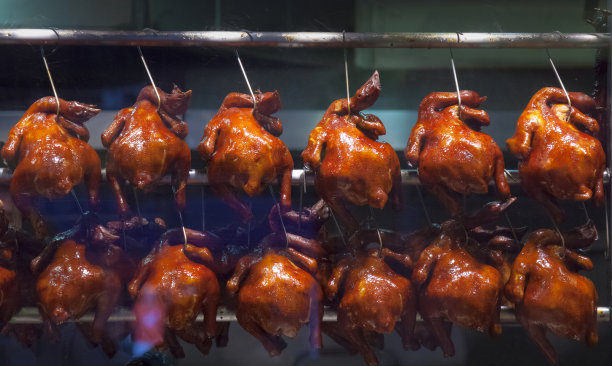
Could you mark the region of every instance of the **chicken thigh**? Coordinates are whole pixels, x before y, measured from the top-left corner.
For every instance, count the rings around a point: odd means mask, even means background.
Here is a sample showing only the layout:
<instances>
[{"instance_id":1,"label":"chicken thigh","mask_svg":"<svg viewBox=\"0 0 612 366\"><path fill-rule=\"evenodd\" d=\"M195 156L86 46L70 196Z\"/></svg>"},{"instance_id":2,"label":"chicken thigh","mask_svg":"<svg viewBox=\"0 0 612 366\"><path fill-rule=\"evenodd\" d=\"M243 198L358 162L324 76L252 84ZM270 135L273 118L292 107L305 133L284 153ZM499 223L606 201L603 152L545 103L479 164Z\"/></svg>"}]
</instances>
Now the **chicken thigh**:
<instances>
[{"instance_id":1,"label":"chicken thigh","mask_svg":"<svg viewBox=\"0 0 612 366\"><path fill-rule=\"evenodd\" d=\"M432 93L425 97L419 107L418 120L412 131L404 153L409 164L417 168L421 183L437 196L453 217L459 216L462 212L457 194L487 193L489 182L494 179L500 197L509 198L510 189L504 175L504 160L501 150L490 136L480 132L480 126L486 126L490 123L488 114L483 110L475 109L487 98L479 96L476 92L463 90L461 94L461 107L459 109L457 93Z\"/></svg>"},{"instance_id":2,"label":"chicken thigh","mask_svg":"<svg viewBox=\"0 0 612 366\"><path fill-rule=\"evenodd\" d=\"M288 148L278 137L282 132L282 124L279 119L270 115L281 109L280 96L276 91L256 95L255 107L251 96L238 93L231 93L226 96L219 110L206 127L201 141L198 146L198 152L207 165L207 175L211 187L241 218L245 222L250 222L253 215L249 207L242 203L236 195L235 190L243 191L251 197L261 194L271 183L278 179L281 193L280 203L283 213L291 209L291 177L293 166L293 161Z\"/></svg>"},{"instance_id":3,"label":"chicken thigh","mask_svg":"<svg viewBox=\"0 0 612 366\"><path fill-rule=\"evenodd\" d=\"M112 123L101 135L102 143L108 150L106 169L107 178L115 194L120 216L125 219L129 216L129 206L126 201L123 190L126 181L135 187L146 192L153 190L165 175L170 174L177 208L182 211L186 203L185 192L191 161L190 149L184 140L188 133L187 124L179 119L176 115L184 114L188 108L192 91L183 92L175 85L171 93L167 93L158 88L159 99L152 86L144 87L139 94L135 104L131 107L122 109L115 117Z\"/></svg>"},{"instance_id":4,"label":"chicken thigh","mask_svg":"<svg viewBox=\"0 0 612 366\"><path fill-rule=\"evenodd\" d=\"M515 134L506 143L509 151L519 158L519 175L523 189L535 200L544 206L558 223L564 221L564 212L556 200L568 200L585 201L592 197L596 205L602 204L604 200L603 173L605 169L606 159L601 143L594 136L598 134L599 126L596 120L584 114L594 112L597 103L586 94L575 92L568 93L571 103L571 109L567 104L567 97L562 89L549 87L542 89L535 94L519 118Z\"/></svg>"},{"instance_id":5,"label":"chicken thigh","mask_svg":"<svg viewBox=\"0 0 612 366\"><path fill-rule=\"evenodd\" d=\"M329 107L321 120L310 134L307 146L301 155L305 165L315 172L315 186L317 191L330 207L345 223L350 234L356 233L360 225L344 205L347 200L357 205L368 205L372 207L382 209L389 198L393 208L398 211L401 207L401 179L399 159L391 145L377 141L378 136L386 134L385 127L377 116L371 115L362 115L360 112L373 105L380 94L381 86L378 71L350 98L350 108L346 98L334 101Z\"/></svg>"},{"instance_id":6,"label":"chicken thigh","mask_svg":"<svg viewBox=\"0 0 612 366\"><path fill-rule=\"evenodd\" d=\"M598 343L597 320L597 305L598 295L594 285L590 280L578 274L579 270L591 270L593 266L591 260L563 246L559 236L554 230L542 229L531 234L513 265L510 279L505 288L506 297L515 304L517 318L529 336L552 364L556 363L556 352L546 337L546 332L550 331L563 337L586 342L589 346Z\"/></svg>"},{"instance_id":7,"label":"chicken thigh","mask_svg":"<svg viewBox=\"0 0 612 366\"><path fill-rule=\"evenodd\" d=\"M67 195L74 186L84 180L88 190L90 207L96 208L98 204L98 193L101 176L100 160L96 152L88 143L89 133L83 124L101 111L92 105L59 99L59 107L54 97L45 97L37 101L29 108L21 119L10 131L6 142L1 151L2 157L14 171L10 185L11 196L16 206L31 223L38 238L44 237L48 230L44 220L34 206L37 196L52 199Z\"/></svg>"}]
</instances>

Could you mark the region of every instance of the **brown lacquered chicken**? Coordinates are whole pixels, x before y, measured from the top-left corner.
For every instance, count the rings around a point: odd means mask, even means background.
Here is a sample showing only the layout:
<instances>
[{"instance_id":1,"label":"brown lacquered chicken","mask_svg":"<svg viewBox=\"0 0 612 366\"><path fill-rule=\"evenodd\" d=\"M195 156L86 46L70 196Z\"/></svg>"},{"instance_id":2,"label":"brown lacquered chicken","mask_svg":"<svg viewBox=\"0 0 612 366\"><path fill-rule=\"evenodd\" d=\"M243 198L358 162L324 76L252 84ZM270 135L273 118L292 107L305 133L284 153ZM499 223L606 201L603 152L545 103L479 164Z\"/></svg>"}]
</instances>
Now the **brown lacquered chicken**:
<instances>
[{"instance_id":1,"label":"brown lacquered chicken","mask_svg":"<svg viewBox=\"0 0 612 366\"><path fill-rule=\"evenodd\" d=\"M238 214L245 223L252 219L252 212L236 195L236 190L244 192L251 197L261 194L271 183L278 179L281 193L280 203L283 213L291 209L291 175L293 167L293 160L287 147L278 137L282 132L282 123L278 118L270 116L281 108L280 95L275 91L256 95L256 104L254 108L252 96L239 93L231 93L227 95L217 113L205 128L202 140L198 146L198 152L207 165L208 179L212 189Z\"/></svg>"},{"instance_id":2,"label":"brown lacquered chicken","mask_svg":"<svg viewBox=\"0 0 612 366\"><path fill-rule=\"evenodd\" d=\"M459 216L462 212L458 194L465 195L473 193L487 193L489 182L494 179L500 198L509 198L510 190L504 175L504 159L500 149L492 138L480 131L480 127L490 125L489 115L483 110L475 109L487 98L479 96L476 92L464 90L461 94L461 109L459 109L457 93L443 92L432 93L425 97L419 107L418 120L413 129L404 152L409 165L417 168L421 183L431 191L443 204L453 216Z\"/></svg>"},{"instance_id":3,"label":"brown lacquered chicken","mask_svg":"<svg viewBox=\"0 0 612 366\"><path fill-rule=\"evenodd\" d=\"M598 343L597 320L597 305L598 295L594 285L590 280L578 274L578 270L591 270L593 265L590 259L562 246L561 238L554 230L542 229L531 234L519 255L514 262L510 279L505 288L506 297L516 304L515 308L517 318L529 336L552 364L556 363L556 352L546 337L546 332L550 331L560 336L586 342L589 346Z\"/></svg>"},{"instance_id":4,"label":"brown lacquered chicken","mask_svg":"<svg viewBox=\"0 0 612 366\"><path fill-rule=\"evenodd\" d=\"M379 118L370 114L363 116L360 112L373 105L380 94L381 86L378 71L350 98L350 109L346 98L334 101L329 107L321 120L310 134L307 146L301 156L306 166L315 172L315 186L319 194L347 226L350 233L357 232L359 224L345 206L346 201L359 205L366 205L382 209L389 198L394 209L399 210L401 206L401 180L399 159L390 144L377 141L378 136L386 134L385 128Z\"/></svg>"},{"instance_id":5,"label":"brown lacquered chicken","mask_svg":"<svg viewBox=\"0 0 612 366\"><path fill-rule=\"evenodd\" d=\"M343 338L361 354L368 366L374 366L378 365L377 357L368 344L368 332L385 333L391 333L396 326L404 329L398 332L402 335L403 346L407 349L419 349L419 343L414 337L414 329L416 321L416 296L409 280L393 271L384 261L389 259L397 261L407 268L411 268L413 262L408 255L395 253L387 248L383 248L382 253L377 249L372 249L355 256L351 254L339 261L336 265L324 290L329 301L340 298L337 309L338 313L338 325L341 330L334 338L338 338L341 332Z\"/></svg>"},{"instance_id":6,"label":"brown lacquered chicken","mask_svg":"<svg viewBox=\"0 0 612 366\"><path fill-rule=\"evenodd\" d=\"M112 356L116 351L114 341L110 339L106 333L106 322L117 304L123 283L128 281L133 274L133 263L123 252L121 248L111 243L119 238L102 230L91 234L92 240L88 243L86 236L76 235L74 239L67 237L61 241L48 265L39 276L36 284L40 312L50 333L57 338L57 326L69 320L77 320L89 311L95 311L90 340L96 344L102 344L106 353ZM45 257L50 252L46 250L32 262L34 269L39 269L45 262ZM82 219L71 232L80 234L86 226ZM51 242L49 246L57 246L56 242Z\"/></svg>"},{"instance_id":7,"label":"brown lacquered chicken","mask_svg":"<svg viewBox=\"0 0 612 366\"><path fill-rule=\"evenodd\" d=\"M0 201L0 332L11 318L19 309L21 305L20 286L17 271L17 266L18 246L15 234L9 227L8 217L5 213L2 201ZM25 286L25 283L20 285Z\"/></svg>"},{"instance_id":8,"label":"brown lacquered chicken","mask_svg":"<svg viewBox=\"0 0 612 366\"><path fill-rule=\"evenodd\" d=\"M87 144L89 132L83 124L101 111L91 105L59 99L59 111L55 97L45 97L37 101L29 108L21 119L11 130L7 140L1 151L2 157L14 171L10 187L11 195L15 204L33 226L37 236L42 239L47 233L47 226L34 206L36 197L54 199L68 194L74 186L84 180L88 190L90 207L96 208L98 204L98 192L101 175L100 160L93 148Z\"/></svg>"},{"instance_id":9,"label":"brown lacquered chicken","mask_svg":"<svg viewBox=\"0 0 612 366\"><path fill-rule=\"evenodd\" d=\"M319 242L295 236L274 233L264 239L262 246L265 252L248 255L240 259L232 276L227 283L227 288L230 293L236 295L237 304L236 309L237 320L244 329L260 341L271 357L277 355L287 346L282 336L295 337L302 326L306 324L310 325L310 346L314 349L320 349L322 345L320 326L323 314L323 292L316 278L318 267L316 258L322 257L324 253ZM288 249L279 249L288 243Z\"/></svg>"},{"instance_id":10,"label":"brown lacquered chicken","mask_svg":"<svg viewBox=\"0 0 612 366\"><path fill-rule=\"evenodd\" d=\"M498 270L491 266L481 263L474 258L461 246L467 237L462 225L454 221L448 221L442 224L442 232L421 254L413 269L412 280L413 284L418 287L418 307L425 323L435 336L445 356L454 356L454 346L444 325L445 320L466 328L488 333L493 336L501 334L500 313L500 303L504 284Z\"/></svg>"},{"instance_id":11,"label":"brown lacquered chicken","mask_svg":"<svg viewBox=\"0 0 612 366\"><path fill-rule=\"evenodd\" d=\"M171 93L167 93L158 88L159 99L152 86L144 87L139 94L135 104L131 107L122 109L115 117L112 123L101 135L102 143L109 150L106 166L106 173L116 197L119 215L126 219L129 214L129 206L126 201L123 191L126 181L133 186L146 192L153 190L165 175L171 175L175 198L178 209L182 211L185 207L185 192L191 161L190 149L184 140L188 133L188 126L176 116L185 113L189 105L192 91L183 92L175 85Z\"/></svg>"},{"instance_id":12,"label":"brown lacquered chicken","mask_svg":"<svg viewBox=\"0 0 612 366\"><path fill-rule=\"evenodd\" d=\"M196 262L187 257L184 252L184 239L182 229L172 229L164 234L150 254L142 260L136 275L130 283L128 289L131 295L136 301L136 308L135 341L149 342L151 346L159 346L165 343L172 345L164 331L164 326L187 342L195 345L202 353L207 354L211 346L211 340L217 336L216 314L220 296L220 289L216 274L216 261L210 250L221 246L221 240L212 234L185 229L191 256L197 255L200 260ZM152 329L149 319L156 315L160 318L159 329ZM204 316L204 325L196 324L195 319L202 312ZM184 356L181 349L171 348L175 356ZM158 337L150 337L155 333Z\"/></svg>"},{"instance_id":13,"label":"brown lacquered chicken","mask_svg":"<svg viewBox=\"0 0 612 366\"><path fill-rule=\"evenodd\" d=\"M567 97L562 89L549 87L542 89L535 94L519 118L515 134L506 143L509 151L520 159L519 172L522 187L532 198L543 205L558 223L564 221L564 213L556 200L569 200L584 201L593 197L594 203L598 205L604 202L603 174L605 167L605 154L600 142L595 137L600 129L597 120L585 114L594 112L597 103L586 94L575 92L568 93L571 103L571 109L567 104Z\"/></svg>"}]
</instances>

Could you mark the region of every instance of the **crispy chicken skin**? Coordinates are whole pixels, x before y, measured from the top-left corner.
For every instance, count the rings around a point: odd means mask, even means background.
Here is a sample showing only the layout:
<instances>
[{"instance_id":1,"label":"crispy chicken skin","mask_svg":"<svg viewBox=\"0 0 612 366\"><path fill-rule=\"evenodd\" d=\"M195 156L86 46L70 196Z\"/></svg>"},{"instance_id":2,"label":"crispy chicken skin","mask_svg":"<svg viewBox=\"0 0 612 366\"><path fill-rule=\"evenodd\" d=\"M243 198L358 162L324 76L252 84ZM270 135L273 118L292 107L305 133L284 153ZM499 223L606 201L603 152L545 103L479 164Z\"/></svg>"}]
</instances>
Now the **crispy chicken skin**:
<instances>
[{"instance_id":1,"label":"crispy chicken skin","mask_svg":"<svg viewBox=\"0 0 612 366\"><path fill-rule=\"evenodd\" d=\"M158 88L159 100L152 86L144 87L137 98L136 103L131 107L120 110L109 127L101 134L102 143L108 150L106 169L107 178L112 187L116 197L119 215L123 218L129 217L129 208L123 192L126 182L139 189L146 191L153 190L166 174L171 174L177 208L182 211L186 203L185 192L191 161L190 149L184 140L188 133L187 124L175 116L185 113L189 105L192 91L183 92L175 85L171 93L167 93Z\"/></svg>"},{"instance_id":2,"label":"crispy chicken skin","mask_svg":"<svg viewBox=\"0 0 612 366\"><path fill-rule=\"evenodd\" d=\"M598 343L597 320L597 306L598 294L592 282L578 273L579 270L591 270L593 265L590 259L562 246L561 239L554 230L542 229L531 234L520 253L514 262L509 282L505 286L506 297L515 304L517 318L529 336L552 364L556 363L557 357L553 347L546 338L546 332L550 331L563 337L586 342L589 346Z\"/></svg>"},{"instance_id":3,"label":"crispy chicken skin","mask_svg":"<svg viewBox=\"0 0 612 366\"><path fill-rule=\"evenodd\" d=\"M373 115L362 115L360 112L373 105L380 94L381 86L378 71L350 98L350 116L346 98L333 101L321 120L310 134L307 146L301 156L306 166L315 172L315 186L318 193L345 224L349 232L354 233L359 229L359 224L345 206L346 200L358 205L368 205L372 207L382 209L389 199L393 208L398 211L401 207L401 180L399 159L390 144L376 141L378 136L386 134L385 128L379 118Z\"/></svg>"},{"instance_id":4,"label":"crispy chicken skin","mask_svg":"<svg viewBox=\"0 0 612 366\"><path fill-rule=\"evenodd\" d=\"M592 198L597 206L604 202L603 174L606 162L605 155L601 143L595 137L599 131L598 121L586 114L595 112L596 102L584 93L572 92L568 93L571 103L571 110L567 103L567 98L562 89L549 87L539 90L532 98L518 120L516 133L506 141L508 150L520 159L519 172L522 187L532 198L543 205L558 223L564 221L564 213L556 200L570 200L583 201Z\"/></svg>"},{"instance_id":5,"label":"crispy chicken skin","mask_svg":"<svg viewBox=\"0 0 612 366\"><path fill-rule=\"evenodd\" d=\"M88 143L89 133L83 124L101 111L92 105L59 99L59 114L57 114L58 105L54 97L46 97L38 100L29 108L21 119L10 131L6 142L1 151L2 157L14 171L10 186L11 196L16 205L33 226L37 237L42 239L47 233L47 226L34 206L37 196L52 199L67 195L74 186L84 180L89 194L89 203L92 208L96 208L98 204L98 194L101 175L100 160L96 152Z\"/></svg>"},{"instance_id":6,"label":"crispy chicken skin","mask_svg":"<svg viewBox=\"0 0 612 366\"><path fill-rule=\"evenodd\" d=\"M238 199L235 190L242 191L251 197L261 194L272 183L278 179L280 186L280 205L283 212L289 211L291 207L291 175L293 167L293 161L288 148L278 137L282 132L282 124L279 119L270 115L281 109L280 96L277 91L256 94L256 104L254 108L252 97L246 94L232 93L227 95L217 113L205 128L202 139L197 148L200 156L207 164L207 174L211 188L246 222L251 221L253 215L250 209Z\"/></svg>"},{"instance_id":7,"label":"crispy chicken skin","mask_svg":"<svg viewBox=\"0 0 612 366\"><path fill-rule=\"evenodd\" d=\"M489 116L484 110L476 109L486 99L473 91L463 90L461 94L461 110L459 110L457 93L447 92L430 93L420 104L417 123L413 128L404 153L409 164L414 167L418 167L418 172L421 183L437 196L452 216L459 216L462 212L458 194L487 193L489 182L494 179L500 197L506 200L510 195L510 189L504 175L504 160L501 150L490 136L480 132L480 126L490 125Z\"/></svg>"}]
</instances>

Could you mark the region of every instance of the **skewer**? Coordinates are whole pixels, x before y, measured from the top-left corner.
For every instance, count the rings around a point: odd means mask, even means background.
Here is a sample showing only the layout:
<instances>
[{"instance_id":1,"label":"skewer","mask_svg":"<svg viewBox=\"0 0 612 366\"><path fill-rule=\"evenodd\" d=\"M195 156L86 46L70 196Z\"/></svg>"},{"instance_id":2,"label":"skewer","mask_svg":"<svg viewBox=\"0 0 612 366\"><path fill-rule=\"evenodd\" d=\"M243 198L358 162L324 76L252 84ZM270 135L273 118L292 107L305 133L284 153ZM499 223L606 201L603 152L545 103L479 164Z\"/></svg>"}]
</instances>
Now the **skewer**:
<instances>
[{"instance_id":1,"label":"skewer","mask_svg":"<svg viewBox=\"0 0 612 366\"><path fill-rule=\"evenodd\" d=\"M77 197L75 191L74 193L74 189L72 189L71 192L71 194L78 208L82 215L84 213L83 209Z\"/></svg>"},{"instance_id":2,"label":"skewer","mask_svg":"<svg viewBox=\"0 0 612 366\"><path fill-rule=\"evenodd\" d=\"M149 70L148 66L141 50L141 46L137 46L138 51L143 64L147 74L150 80L153 87L158 100L158 104L157 108L159 109L161 105L161 99L155 83Z\"/></svg>"},{"instance_id":3,"label":"skewer","mask_svg":"<svg viewBox=\"0 0 612 366\"><path fill-rule=\"evenodd\" d=\"M186 231L183 219L181 209L180 211L177 207L177 210L179 218L180 226L181 224L184 240L184 245L187 245L187 238ZM172 186L173 200L175 196L176 195L176 191L174 186Z\"/></svg>"},{"instance_id":4,"label":"skewer","mask_svg":"<svg viewBox=\"0 0 612 366\"><path fill-rule=\"evenodd\" d=\"M40 48L43 61L51 86L55 99L57 106L56 119L58 118L60 110L60 104L58 96L49 67L44 52L43 46L40 47Z\"/></svg>"},{"instance_id":5,"label":"skewer","mask_svg":"<svg viewBox=\"0 0 612 366\"><path fill-rule=\"evenodd\" d=\"M423 209L425 217L427 221L429 227L432 227L432 222L427 208L424 201L421 190L419 185L416 185L417 193L418 193L419 201Z\"/></svg>"},{"instance_id":6,"label":"skewer","mask_svg":"<svg viewBox=\"0 0 612 366\"><path fill-rule=\"evenodd\" d=\"M565 250L566 246L565 240L563 235L560 230L556 222L549 211L547 209L546 211L553 224L555 231L557 232L561 239L563 249Z\"/></svg>"},{"instance_id":7,"label":"skewer","mask_svg":"<svg viewBox=\"0 0 612 366\"><path fill-rule=\"evenodd\" d=\"M458 102L458 118L461 119L461 104L462 106L460 91L454 60L453 53L451 48L449 48L451 65L453 75L456 88L457 92ZM459 39L459 35L457 34L457 35Z\"/></svg>"},{"instance_id":8,"label":"skewer","mask_svg":"<svg viewBox=\"0 0 612 366\"><path fill-rule=\"evenodd\" d=\"M279 208L278 212L279 214L279 218L285 235L286 241L286 247L287 249L289 245L286 228L283 220L281 209L280 211L280 205L277 207ZM275 198L273 189L271 185L268 186L268 187L275 206L279 205L278 204Z\"/></svg>"},{"instance_id":9,"label":"skewer","mask_svg":"<svg viewBox=\"0 0 612 366\"><path fill-rule=\"evenodd\" d=\"M250 83L247 75L243 65L237 49L234 49L240 69L241 69L243 76L246 82L248 88L253 100L253 110L255 110L256 106L256 99Z\"/></svg>"},{"instance_id":10,"label":"skewer","mask_svg":"<svg viewBox=\"0 0 612 366\"><path fill-rule=\"evenodd\" d=\"M350 119L351 112L350 99L349 79L348 72L347 50L345 46L343 50L344 57L344 61L345 75L346 84L347 100L348 118ZM345 41L345 32L343 29L342 35L343 41L343 45Z\"/></svg>"},{"instance_id":11,"label":"skewer","mask_svg":"<svg viewBox=\"0 0 612 366\"><path fill-rule=\"evenodd\" d=\"M567 120L569 123L571 112L571 100L567 91L558 72L552 59L549 52L548 47L546 50L548 57L550 63L559 83L565 94L567 99L569 110L568 114L567 115Z\"/></svg>"},{"instance_id":12,"label":"skewer","mask_svg":"<svg viewBox=\"0 0 612 366\"><path fill-rule=\"evenodd\" d=\"M345 239L344 234L337 220L333 211L334 210L330 210L330 214L334 222L339 234L341 238L345 248L347 247L347 243Z\"/></svg>"},{"instance_id":13,"label":"skewer","mask_svg":"<svg viewBox=\"0 0 612 366\"><path fill-rule=\"evenodd\" d=\"M379 242L379 252L378 254L379 258L382 258L382 254L383 244L381 235L379 227L375 219L373 209L370 205L370 215L371 219L375 226Z\"/></svg>"}]
</instances>

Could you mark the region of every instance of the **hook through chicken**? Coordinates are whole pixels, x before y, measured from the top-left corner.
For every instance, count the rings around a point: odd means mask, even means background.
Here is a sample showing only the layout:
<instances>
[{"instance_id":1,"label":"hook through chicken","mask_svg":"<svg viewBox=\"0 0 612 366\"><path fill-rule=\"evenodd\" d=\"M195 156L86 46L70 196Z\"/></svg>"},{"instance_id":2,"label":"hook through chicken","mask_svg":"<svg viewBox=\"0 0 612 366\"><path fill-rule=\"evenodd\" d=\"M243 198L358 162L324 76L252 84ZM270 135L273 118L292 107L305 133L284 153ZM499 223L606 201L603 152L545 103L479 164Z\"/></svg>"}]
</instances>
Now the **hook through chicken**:
<instances>
[{"instance_id":1,"label":"hook through chicken","mask_svg":"<svg viewBox=\"0 0 612 366\"><path fill-rule=\"evenodd\" d=\"M253 91L247 75L243 65L237 49L234 49L237 60L242 73L248 88L253 100L253 110L257 110L256 109L257 102Z\"/></svg>"},{"instance_id":2,"label":"hook through chicken","mask_svg":"<svg viewBox=\"0 0 612 366\"><path fill-rule=\"evenodd\" d=\"M147 64L142 52L140 46L137 46L138 51L148 76L150 80L158 100L158 104L157 108L159 109L161 106L161 99L158 91Z\"/></svg>"},{"instance_id":3,"label":"hook through chicken","mask_svg":"<svg viewBox=\"0 0 612 366\"><path fill-rule=\"evenodd\" d=\"M546 49L549 61L563 91L567 99L568 105L568 112L566 117L568 122L570 121L571 111L571 100L562 80L560 76L550 55L550 53L548 49Z\"/></svg>"}]
</instances>

